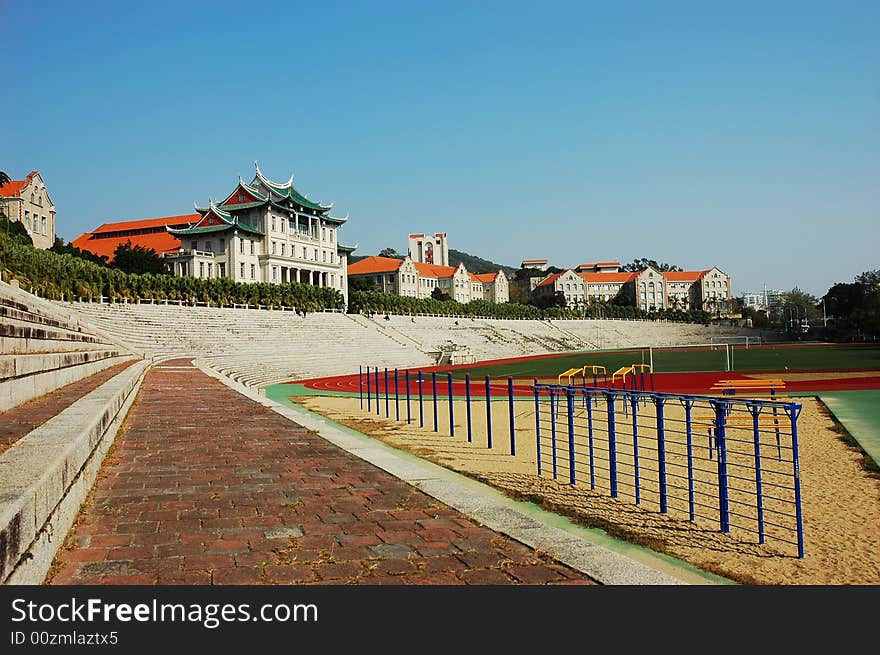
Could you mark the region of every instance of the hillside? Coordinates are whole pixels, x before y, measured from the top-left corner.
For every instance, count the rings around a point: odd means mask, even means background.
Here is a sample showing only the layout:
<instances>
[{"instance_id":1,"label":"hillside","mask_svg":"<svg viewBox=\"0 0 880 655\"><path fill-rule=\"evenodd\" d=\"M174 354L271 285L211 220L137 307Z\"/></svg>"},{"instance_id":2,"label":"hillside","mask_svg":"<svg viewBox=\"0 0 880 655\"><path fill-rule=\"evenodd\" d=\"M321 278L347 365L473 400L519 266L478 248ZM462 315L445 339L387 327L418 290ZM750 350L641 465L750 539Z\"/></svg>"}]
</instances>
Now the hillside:
<instances>
[{"instance_id":1,"label":"hillside","mask_svg":"<svg viewBox=\"0 0 880 655\"><path fill-rule=\"evenodd\" d=\"M449 248L449 258L451 266L457 266L460 262L463 263L468 271L474 273L483 273L496 272L499 270L509 273L517 270L516 268L495 263L491 261L460 251Z\"/></svg>"}]
</instances>

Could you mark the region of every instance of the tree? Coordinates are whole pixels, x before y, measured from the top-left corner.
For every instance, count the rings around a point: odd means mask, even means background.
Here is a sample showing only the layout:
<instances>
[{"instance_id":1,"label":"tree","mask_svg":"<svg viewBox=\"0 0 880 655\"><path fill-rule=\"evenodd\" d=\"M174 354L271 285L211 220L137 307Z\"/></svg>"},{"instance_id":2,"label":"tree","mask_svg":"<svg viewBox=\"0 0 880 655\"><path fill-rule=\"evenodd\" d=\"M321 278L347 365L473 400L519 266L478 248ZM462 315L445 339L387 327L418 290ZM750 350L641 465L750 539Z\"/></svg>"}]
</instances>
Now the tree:
<instances>
[{"instance_id":1,"label":"tree","mask_svg":"<svg viewBox=\"0 0 880 655\"><path fill-rule=\"evenodd\" d=\"M380 291L379 285L375 281L373 278L364 276L365 277L357 276L354 277L348 276L348 285L349 291Z\"/></svg>"},{"instance_id":2,"label":"tree","mask_svg":"<svg viewBox=\"0 0 880 655\"><path fill-rule=\"evenodd\" d=\"M452 300L451 296L438 287L435 287L431 294L431 298L436 300L445 301Z\"/></svg>"},{"instance_id":3,"label":"tree","mask_svg":"<svg viewBox=\"0 0 880 655\"><path fill-rule=\"evenodd\" d=\"M9 177L4 171L0 171L0 187L1 187L12 180Z\"/></svg>"},{"instance_id":4,"label":"tree","mask_svg":"<svg viewBox=\"0 0 880 655\"><path fill-rule=\"evenodd\" d=\"M24 225L19 221L13 221L8 219L4 216L0 216L0 229L7 234L16 243L33 246L33 242Z\"/></svg>"},{"instance_id":5,"label":"tree","mask_svg":"<svg viewBox=\"0 0 880 655\"><path fill-rule=\"evenodd\" d=\"M132 245L130 240L118 245L114 252L113 266L127 273L143 274L148 273L161 274L166 272L165 264L153 248L148 249L139 245Z\"/></svg>"},{"instance_id":6,"label":"tree","mask_svg":"<svg viewBox=\"0 0 880 655\"><path fill-rule=\"evenodd\" d=\"M781 317L784 324L790 331L799 332L807 331L803 328L813 324L821 324L822 312L818 306L819 300L814 296L795 287L791 291L783 293L780 304L782 313Z\"/></svg>"},{"instance_id":7,"label":"tree","mask_svg":"<svg viewBox=\"0 0 880 655\"><path fill-rule=\"evenodd\" d=\"M628 272L635 272L643 270L650 267L660 272L666 272L683 271L684 269L675 265L671 265L666 263L658 263L656 260L644 258L637 258L639 259L634 259L632 263L624 265L621 270Z\"/></svg>"},{"instance_id":8,"label":"tree","mask_svg":"<svg viewBox=\"0 0 880 655\"><path fill-rule=\"evenodd\" d=\"M62 239L56 236L54 243L49 250L58 254L66 254L99 264L104 265L108 265L108 256L104 255L100 256L89 251L80 249L69 242L65 245Z\"/></svg>"},{"instance_id":9,"label":"tree","mask_svg":"<svg viewBox=\"0 0 880 655\"><path fill-rule=\"evenodd\" d=\"M378 256L382 257L393 258L404 258L398 254L394 248L389 247L385 248L379 252Z\"/></svg>"}]
</instances>

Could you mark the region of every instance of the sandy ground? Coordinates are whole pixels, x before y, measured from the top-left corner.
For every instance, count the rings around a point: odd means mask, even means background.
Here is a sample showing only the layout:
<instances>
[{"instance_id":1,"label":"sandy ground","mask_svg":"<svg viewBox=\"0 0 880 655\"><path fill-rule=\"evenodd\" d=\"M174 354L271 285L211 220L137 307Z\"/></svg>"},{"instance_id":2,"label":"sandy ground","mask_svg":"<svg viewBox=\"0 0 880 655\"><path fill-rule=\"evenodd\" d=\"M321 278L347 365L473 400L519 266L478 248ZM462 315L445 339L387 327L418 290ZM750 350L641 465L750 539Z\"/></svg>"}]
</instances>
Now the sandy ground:
<instances>
[{"instance_id":1,"label":"sandy ground","mask_svg":"<svg viewBox=\"0 0 880 655\"><path fill-rule=\"evenodd\" d=\"M533 400L516 402L517 455L511 457L507 402L492 402L493 449L487 449L485 404L477 403L472 407L472 444L466 440L466 409L463 402L454 403L455 438L449 436L448 404L439 402L437 433L433 431L432 403L425 402L425 428L419 428L418 402L412 402L413 423L407 426L405 403L401 403L401 422L396 421L393 398L390 407L390 419L386 419L383 400L379 416L360 409L359 399L311 396L291 400L363 433L441 465L482 480L516 498L529 500L588 526L602 528L610 534L675 556L704 569L747 584L880 584L880 474L872 470L860 450L819 401L811 398L797 399L805 405L799 420L801 485L806 557L798 560L793 546L771 540L760 546L753 534L736 531L722 535L716 522L701 519L692 524L680 503L666 515L659 514L656 493L652 493L649 473L642 472L643 482L641 507L626 498L612 499L601 485L591 492L582 464L575 465L579 483L570 485L565 448L559 450L557 481L550 476L546 448L542 457L544 476L536 476L535 418ZM645 449L639 457L650 456Z\"/></svg>"}]
</instances>

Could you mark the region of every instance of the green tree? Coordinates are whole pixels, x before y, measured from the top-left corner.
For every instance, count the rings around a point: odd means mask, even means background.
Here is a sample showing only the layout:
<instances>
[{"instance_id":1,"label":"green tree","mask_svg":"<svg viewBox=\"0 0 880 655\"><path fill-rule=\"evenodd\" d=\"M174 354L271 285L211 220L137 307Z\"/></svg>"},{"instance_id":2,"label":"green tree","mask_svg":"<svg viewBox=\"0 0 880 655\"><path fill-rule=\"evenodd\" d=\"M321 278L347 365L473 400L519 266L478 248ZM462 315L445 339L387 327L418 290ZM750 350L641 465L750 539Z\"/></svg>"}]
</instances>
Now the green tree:
<instances>
[{"instance_id":1,"label":"green tree","mask_svg":"<svg viewBox=\"0 0 880 655\"><path fill-rule=\"evenodd\" d=\"M153 248L148 249L139 245L132 245L130 240L118 245L114 252L113 266L127 273L143 274L148 273L161 274L166 272L166 268L161 258Z\"/></svg>"},{"instance_id":2,"label":"green tree","mask_svg":"<svg viewBox=\"0 0 880 655\"><path fill-rule=\"evenodd\" d=\"M393 258L403 258L403 256L398 254L394 248L389 247L385 248L379 252L378 256L382 257Z\"/></svg>"},{"instance_id":3,"label":"green tree","mask_svg":"<svg viewBox=\"0 0 880 655\"><path fill-rule=\"evenodd\" d=\"M0 187L11 181L10 177L3 171L0 171Z\"/></svg>"},{"instance_id":4,"label":"green tree","mask_svg":"<svg viewBox=\"0 0 880 655\"><path fill-rule=\"evenodd\" d=\"M8 219L4 216L0 216L0 229L5 233L13 240L17 243L24 245L33 245L33 242L24 225L19 221L13 221Z\"/></svg>"},{"instance_id":5,"label":"green tree","mask_svg":"<svg viewBox=\"0 0 880 655\"><path fill-rule=\"evenodd\" d=\"M685 270L680 267L666 263L658 263L656 260L644 258L636 258L631 263L624 265L621 269L622 271L633 272L640 271L645 269L651 267L660 272L670 272L681 271Z\"/></svg>"},{"instance_id":6,"label":"green tree","mask_svg":"<svg viewBox=\"0 0 880 655\"><path fill-rule=\"evenodd\" d=\"M431 294L431 298L435 300L444 301L452 300L451 299L450 295L438 287L435 287Z\"/></svg>"}]
</instances>

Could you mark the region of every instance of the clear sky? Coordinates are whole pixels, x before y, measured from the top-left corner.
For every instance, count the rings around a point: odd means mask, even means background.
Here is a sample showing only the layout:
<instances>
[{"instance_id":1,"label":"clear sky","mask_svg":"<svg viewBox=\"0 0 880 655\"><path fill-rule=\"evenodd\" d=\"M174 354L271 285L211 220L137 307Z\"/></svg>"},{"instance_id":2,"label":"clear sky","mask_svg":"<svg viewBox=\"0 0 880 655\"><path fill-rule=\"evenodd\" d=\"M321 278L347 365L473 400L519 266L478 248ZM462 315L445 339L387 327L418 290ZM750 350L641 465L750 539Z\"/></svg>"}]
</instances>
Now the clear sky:
<instances>
[{"instance_id":1,"label":"clear sky","mask_svg":"<svg viewBox=\"0 0 880 655\"><path fill-rule=\"evenodd\" d=\"M861 2L552 2L241 2L14 2L0 0L4 100L0 106L0 168L18 180L34 168L42 173L58 212L57 233L67 241L105 222L190 213L193 203L226 196L240 175L250 180L255 159L268 177L285 181L292 172L297 189L351 216L339 238L367 255L389 246L405 252L407 233L446 231L451 247L516 267L523 258L547 258L561 268L589 261L646 257L696 270L716 265L733 277L734 293L761 288L801 289L817 294L880 263L880 1Z\"/></svg>"}]
</instances>

